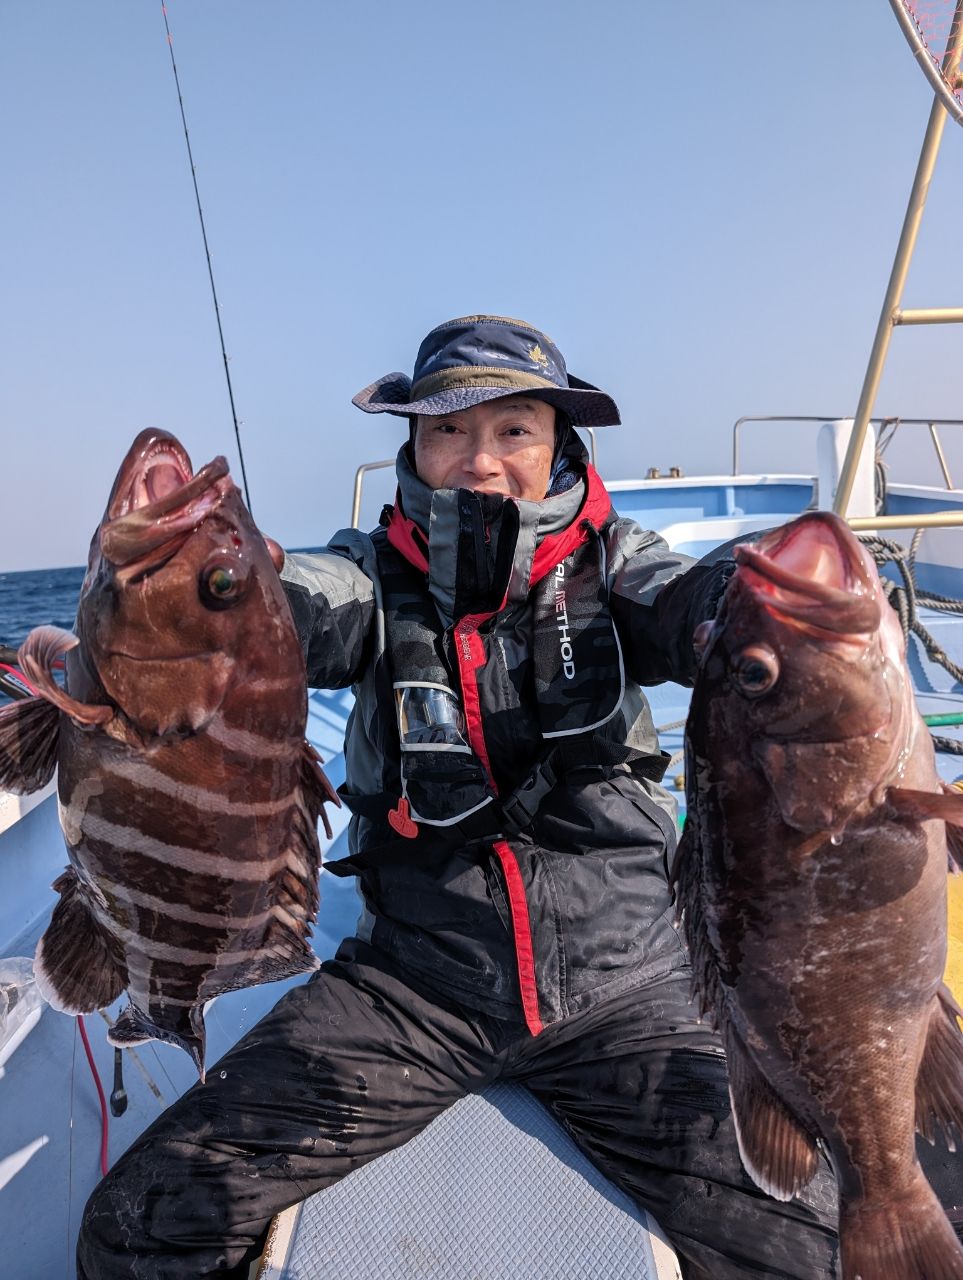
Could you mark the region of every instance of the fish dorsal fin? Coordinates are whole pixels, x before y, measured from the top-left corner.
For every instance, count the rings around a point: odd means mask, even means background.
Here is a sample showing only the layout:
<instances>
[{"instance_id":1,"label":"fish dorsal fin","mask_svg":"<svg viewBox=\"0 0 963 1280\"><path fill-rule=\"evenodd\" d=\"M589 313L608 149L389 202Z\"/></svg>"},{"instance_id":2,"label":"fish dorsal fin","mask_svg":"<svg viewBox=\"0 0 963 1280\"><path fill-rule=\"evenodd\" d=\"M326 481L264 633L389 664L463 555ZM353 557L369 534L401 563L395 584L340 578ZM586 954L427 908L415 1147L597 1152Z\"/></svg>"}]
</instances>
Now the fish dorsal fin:
<instances>
[{"instance_id":1,"label":"fish dorsal fin","mask_svg":"<svg viewBox=\"0 0 963 1280\"><path fill-rule=\"evenodd\" d=\"M916 1128L930 1143L934 1141L937 1130L941 1130L949 1151L956 1151L955 1139L963 1135L963 1037L958 1020L963 1013L947 986L942 986L934 1001L916 1083Z\"/></svg>"},{"instance_id":2,"label":"fish dorsal fin","mask_svg":"<svg viewBox=\"0 0 963 1280\"><path fill-rule=\"evenodd\" d=\"M51 670L56 661L80 642L74 634L52 626L42 626L31 631L19 649L18 660L23 672L36 687L38 694L63 712L78 724L85 727L104 724L113 718L114 712L110 706L85 704L69 696L56 682Z\"/></svg>"},{"instance_id":3,"label":"fish dorsal fin","mask_svg":"<svg viewBox=\"0 0 963 1280\"><path fill-rule=\"evenodd\" d=\"M29 794L43 787L52 777L57 761L60 725L60 711L53 705L41 697L30 697L0 709L0 788L20 794Z\"/></svg>"},{"instance_id":4,"label":"fish dorsal fin","mask_svg":"<svg viewBox=\"0 0 963 1280\"><path fill-rule=\"evenodd\" d=\"M309 939L319 906L319 879L321 855L317 831L318 816L323 814L322 804L329 800L340 801L321 769L317 752L305 741L301 761L301 804L297 806L291 825L286 864L275 878L271 891L271 917L265 928L259 944L260 957L246 962L241 977L223 958L215 975L208 979L203 992L207 998L240 988L283 979L316 970L319 963L311 948ZM332 830L325 820L329 836Z\"/></svg>"},{"instance_id":5,"label":"fish dorsal fin","mask_svg":"<svg viewBox=\"0 0 963 1280\"><path fill-rule=\"evenodd\" d=\"M727 1029L726 1041L730 1094L740 1154L747 1172L760 1189L778 1200L788 1201L810 1182L817 1171L818 1159L816 1140L781 1100L752 1061L738 1033L731 1026Z\"/></svg>"},{"instance_id":6,"label":"fish dorsal fin","mask_svg":"<svg viewBox=\"0 0 963 1280\"><path fill-rule=\"evenodd\" d=\"M316 821L319 816L323 823L328 840L332 838L333 831L324 806L327 803L332 803L337 807L341 807L342 801L321 767L321 758L311 744L305 741L303 745L301 779L305 797L309 809L313 814Z\"/></svg>"},{"instance_id":7,"label":"fish dorsal fin","mask_svg":"<svg viewBox=\"0 0 963 1280\"><path fill-rule=\"evenodd\" d=\"M676 919L681 926L689 949L693 975L693 994L698 1003L700 1017L708 1014L716 1027L720 1021L720 986L717 964L706 926L702 888L703 864L703 848L700 836L700 830L694 815L690 812L671 867L670 884L675 897Z\"/></svg>"}]
</instances>

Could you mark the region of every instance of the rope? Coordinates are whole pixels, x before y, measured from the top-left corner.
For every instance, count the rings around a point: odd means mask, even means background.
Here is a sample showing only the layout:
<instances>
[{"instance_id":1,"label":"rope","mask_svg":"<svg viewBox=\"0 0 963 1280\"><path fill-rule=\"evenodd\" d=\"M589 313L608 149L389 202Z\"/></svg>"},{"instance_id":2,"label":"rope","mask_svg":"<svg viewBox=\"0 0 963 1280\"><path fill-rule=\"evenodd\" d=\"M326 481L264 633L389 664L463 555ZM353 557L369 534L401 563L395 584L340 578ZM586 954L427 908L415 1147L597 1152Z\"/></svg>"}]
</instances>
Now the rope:
<instances>
[{"instance_id":1,"label":"rope","mask_svg":"<svg viewBox=\"0 0 963 1280\"><path fill-rule=\"evenodd\" d=\"M880 566L892 562L900 574L902 585L888 578L881 579L888 600L897 613L904 636L915 635L922 645L929 660L947 671L956 682L963 684L963 668L953 661L919 619L917 610L920 606L944 612L963 614L963 601L935 593L921 592L916 581L916 558L923 530L917 529L908 550L900 543L873 535L860 536L860 540ZM935 749L954 754L963 754L963 742L932 734Z\"/></svg>"},{"instance_id":2,"label":"rope","mask_svg":"<svg viewBox=\"0 0 963 1280\"><path fill-rule=\"evenodd\" d=\"M237 445L246 504L249 512L253 513L249 492L234 396L220 313L220 306L217 295L206 228L200 198L195 165L192 150L166 7L163 1L161 5L182 123L189 160L194 191L215 313L233 424Z\"/></svg>"},{"instance_id":3,"label":"rope","mask_svg":"<svg viewBox=\"0 0 963 1280\"><path fill-rule=\"evenodd\" d=\"M959 683L963 683L963 668L953 662L918 618L917 609L921 606L943 612L963 614L963 601L935 593L920 593L915 576L915 560L922 531L918 529L908 550L893 540L870 535L860 538L878 565L894 563L902 579L902 586L889 579L882 580L887 597L899 616L904 635L915 634L921 642L929 659L944 669Z\"/></svg>"}]
</instances>

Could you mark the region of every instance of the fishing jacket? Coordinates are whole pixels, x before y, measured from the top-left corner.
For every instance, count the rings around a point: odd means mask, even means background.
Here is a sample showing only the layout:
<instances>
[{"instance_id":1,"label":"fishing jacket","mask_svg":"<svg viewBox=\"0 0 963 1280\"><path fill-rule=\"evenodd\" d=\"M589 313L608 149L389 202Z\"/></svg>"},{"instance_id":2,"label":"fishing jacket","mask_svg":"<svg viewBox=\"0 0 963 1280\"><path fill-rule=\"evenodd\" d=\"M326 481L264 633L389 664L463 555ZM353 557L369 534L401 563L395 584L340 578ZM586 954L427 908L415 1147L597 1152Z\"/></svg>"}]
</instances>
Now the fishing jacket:
<instances>
[{"instance_id":1,"label":"fishing jacket","mask_svg":"<svg viewBox=\"0 0 963 1280\"><path fill-rule=\"evenodd\" d=\"M676 802L660 784L665 762L641 686L671 680L690 685L694 674L693 630L715 612L732 562L704 565L670 551L663 539L616 515L602 481L578 455L574 485L537 503L459 490L430 490L415 474L405 446L398 455L398 498L372 534L343 529L321 553L287 555L281 575L306 655L309 685L321 688L353 687L355 700L346 731L344 800L351 811L348 857L327 865L335 874L358 875L365 905L357 933L405 973L461 1003L498 1015L522 1013L531 1031L686 963L671 911L666 869L676 844Z\"/></svg>"}]
</instances>

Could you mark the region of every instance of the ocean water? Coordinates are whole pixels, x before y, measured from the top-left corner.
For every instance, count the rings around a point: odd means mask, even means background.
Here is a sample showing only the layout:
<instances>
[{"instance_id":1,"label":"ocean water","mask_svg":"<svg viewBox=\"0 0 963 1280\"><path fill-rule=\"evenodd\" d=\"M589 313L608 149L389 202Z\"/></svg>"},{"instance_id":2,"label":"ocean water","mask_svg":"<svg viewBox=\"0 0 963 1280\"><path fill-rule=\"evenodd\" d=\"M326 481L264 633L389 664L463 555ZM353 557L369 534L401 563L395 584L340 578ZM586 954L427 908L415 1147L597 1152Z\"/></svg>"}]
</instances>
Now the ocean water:
<instances>
[{"instance_id":1,"label":"ocean water","mask_svg":"<svg viewBox=\"0 0 963 1280\"><path fill-rule=\"evenodd\" d=\"M68 630L73 628L77 602L85 571L83 565L57 569L0 573L0 644L16 649L32 628L39 625L50 624ZM300 551L312 551L320 548L296 548Z\"/></svg>"},{"instance_id":2,"label":"ocean water","mask_svg":"<svg viewBox=\"0 0 963 1280\"><path fill-rule=\"evenodd\" d=\"M34 626L49 624L68 630L72 629L75 617L77 601L85 570L82 566L56 569L0 573L0 644L16 648Z\"/></svg>"}]
</instances>

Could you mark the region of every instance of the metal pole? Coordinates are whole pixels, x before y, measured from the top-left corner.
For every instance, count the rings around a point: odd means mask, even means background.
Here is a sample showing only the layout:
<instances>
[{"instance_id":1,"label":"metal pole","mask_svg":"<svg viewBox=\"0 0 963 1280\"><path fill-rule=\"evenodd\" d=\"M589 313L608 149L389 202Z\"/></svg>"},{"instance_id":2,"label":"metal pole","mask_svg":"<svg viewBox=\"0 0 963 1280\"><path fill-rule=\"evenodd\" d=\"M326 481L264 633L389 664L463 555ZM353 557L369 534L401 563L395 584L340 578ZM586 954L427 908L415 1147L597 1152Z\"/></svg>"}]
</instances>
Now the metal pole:
<instances>
[{"instance_id":1,"label":"metal pole","mask_svg":"<svg viewBox=\"0 0 963 1280\"><path fill-rule=\"evenodd\" d=\"M737 420L733 427L732 440L732 473L734 476L739 474L739 434L743 423L749 420L745 415Z\"/></svg>"},{"instance_id":2,"label":"metal pole","mask_svg":"<svg viewBox=\"0 0 963 1280\"><path fill-rule=\"evenodd\" d=\"M900 303L948 113L938 98L934 97L907 210L862 389L846 456L838 484L834 508L838 514L845 515L850 500L857 467L879 386L893 328L893 317ZM943 65L945 73L951 71L958 59L963 38L963 0L959 0Z\"/></svg>"},{"instance_id":3,"label":"metal pole","mask_svg":"<svg viewBox=\"0 0 963 1280\"><path fill-rule=\"evenodd\" d=\"M581 428L589 436L590 446L590 461L592 466L597 469L596 432L595 428L586 426Z\"/></svg>"},{"instance_id":4,"label":"metal pole","mask_svg":"<svg viewBox=\"0 0 963 1280\"><path fill-rule=\"evenodd\" d=\"M847 522L854 531L871 531L888 529L929 528L955 527L963 525L963 510L954 509L925 513L908 513L904 515L853 517L847 518Z\"/></svg>"},{"instance_id":5,"label":"metal pole","mask_svg":"<svg viewBox=\"0 0 963 1280\"><path fill-rule=\"evenodd\" d=\"M951 477L936 426L934 422L929 422L928 427L934 447L943 475L946 487L950 491L953 487Z\"/></svg>"},{"instance_id":6,"label":"metal pole","mask_svg":"<svg viewBox=\"0 0 963 1280\"><path fill-rule=\"evenodd\" d=\"M939 100L934 98L898 247L869 359L847 452L838 484L834 507L837 514L844 515L848 507L855 478L856 469L868 428L893 330L893 315L899 305L916 241L946 120L946 112Z\"/></svg>"},{"instance_id":7,"label":"metal pole","mask_svg":"<svg viewBox=\"0 0 963 1280\"><path fill-rule=\"evenodd\" d=\"M908 309L895 308L891 322L895 325L909 325L955 323L963 323L963 307L955 308L930 308Z\"/></svg>"},{"instance_id":8,"label":"metal pole","mask_svg":"<svg viewBox=\"0 0 963 1280\"><path fill-rule=\"evenodd\" d=\"M396 460L393 458L360 465L357 469L354 484L350 527L355 528L359 526L363 481L366 473L373 470L394 466Z\"/></svg>"},{"instance_id":9,"label":"metal pole","mask_svg":"<svg viewBox=\"0 0 963 1280\"><path fill-rule=\"evenodd\" d=\"M958 77L953 73L952 62L948 56L944 56L942 70L938 69L924 41L914 18L908 10L903 0L889 0L894 13L923 72L937 95L941 95L946 99L949 112L957 122L963 124L963 104L954 95L959 88ZM953 22L958 24L963 16L963 4L958 0ZM950 47L955 27L951 24L947 53L951 52Z\"/></svg>"}]
</instances>

